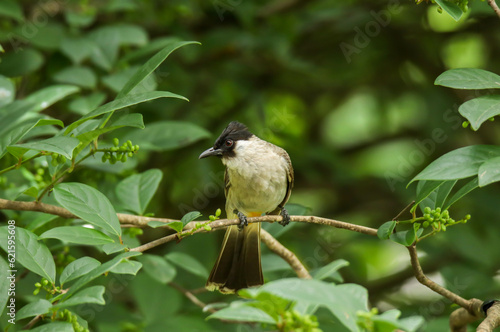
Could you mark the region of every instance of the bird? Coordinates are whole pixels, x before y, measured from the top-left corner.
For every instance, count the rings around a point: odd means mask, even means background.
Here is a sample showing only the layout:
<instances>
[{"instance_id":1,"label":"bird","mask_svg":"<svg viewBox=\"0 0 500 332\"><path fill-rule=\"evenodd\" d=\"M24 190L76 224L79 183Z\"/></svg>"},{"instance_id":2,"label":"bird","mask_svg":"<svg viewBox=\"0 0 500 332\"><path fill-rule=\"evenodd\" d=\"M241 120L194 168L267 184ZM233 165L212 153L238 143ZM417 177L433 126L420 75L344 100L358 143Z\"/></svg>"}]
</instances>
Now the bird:
<instances>
[{"instance_id":1,"label":"bird","mask_svg":"<svg viewBox=\"0 0 500 332\"><path fill-rule=\"evenodd\" d=\"M253 287L263 285L263 278L261 264L260 236L261 222L248 224L247 217L254 217L264 215L282 215L281 225L285 226L291 221L285 206L291 194L294 181L294 172L290 157L284 149L259 138L250 132L244 124L236 121L231 121L216 140L212 147L200 154L199 159L211 156L219 157L226 168L224 177L226 202L225 208L228 219L239 219L240 223L227 228L219 255L206 283L206 288L210 291L218 290L222 293L234 293L243 288Z\"/></svg>"}]
</instances>

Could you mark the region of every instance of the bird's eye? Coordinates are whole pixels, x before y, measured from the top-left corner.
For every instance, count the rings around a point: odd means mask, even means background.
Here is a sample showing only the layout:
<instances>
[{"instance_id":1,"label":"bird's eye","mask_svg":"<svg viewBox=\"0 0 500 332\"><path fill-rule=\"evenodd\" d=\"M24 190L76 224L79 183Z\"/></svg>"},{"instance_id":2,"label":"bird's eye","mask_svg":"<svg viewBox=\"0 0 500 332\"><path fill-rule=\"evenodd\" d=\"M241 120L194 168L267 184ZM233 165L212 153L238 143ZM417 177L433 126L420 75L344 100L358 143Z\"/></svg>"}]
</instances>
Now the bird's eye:
<instances>
[{"instance_id":1,"label":"bird's eye","mask_svg":"<svg viewBox=\"0 0 500 332\"><path fill-rule=\"evenodd\" d=\"M225 141L225 145L228 147L231 147L233 144L233 140L229 139Z\"/></svg>"}]
</instances>

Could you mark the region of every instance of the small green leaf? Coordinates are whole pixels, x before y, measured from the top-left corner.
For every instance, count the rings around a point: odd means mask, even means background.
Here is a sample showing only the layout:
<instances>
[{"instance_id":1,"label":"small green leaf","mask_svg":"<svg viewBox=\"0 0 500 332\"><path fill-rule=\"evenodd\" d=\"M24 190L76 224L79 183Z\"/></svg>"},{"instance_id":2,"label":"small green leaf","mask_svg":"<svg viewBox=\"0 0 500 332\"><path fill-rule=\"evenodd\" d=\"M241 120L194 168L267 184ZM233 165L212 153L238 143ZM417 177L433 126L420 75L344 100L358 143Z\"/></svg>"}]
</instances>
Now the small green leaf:
<instances>
[{"instance_id":1,"label":"small green leaf","mask_svg":"<svg viewBox=\"0 0 500 332\"><path fill-rule=\"evenodd\" d=\"M98 245L110 243L115 242L110 237L101 232L97 230L79 226L62 226L60 227L53 228L45 232L38 237L41 239L52 238L60 240L64 242L81 244L86 245Z\"/></svg>"},{"instance_id":2,"label":"small green leaf","mask_svg":"<svg viewBox=\"0 0 500 332\"><path fill-rule=\"evenodd\" d=\"M470 123L473 130L477 131L482 124L483 123L493 117L500 115L500 95L487 95L469 100L462 104L459 108L459 113L467 119Z\"/></svg>"},{"instance_id":3,"label":"small green leaf","mask_svg":"<svg viewBox=\"0 0 500 332\"><path fill-rule=\"evenodd\" d=\"M164 48L148 60L127 82L118 95L117 98L120 98L126 95L136 87L158 67L171 53L177 49L186 45L193 44L199 44L198 42L190 41L184 42L173 42L169 45Z\"/></svg>"},{"instance_id":4,"label":"small green leaf","mask_svg":"<svg viewBox=\"0 0 500 332\"><path fill-rule=\"evenodd\" d=\"M460 68L458 69L452 69L445 72L436 78L434 84L457 89L500 89L500 76L491 72L485 70L472 68Z\"/></svg>"},{"instance_id":5,"label":"small green leaf","mask_svg":"<svg viewBox=\"0 0 500 332\"><path fill-rule=\"evenodd\" d=\"M21 4L14 0L4 0L0 2L0 16L4 16L7 17L12 18L22 23L24 21L24 17L22 8Z\"/></svg>"},{"instance_id":6,"label":"small green leaf","mask_svg":"<svg viewBox=\"0 0 500 332\"><path fill-rule=\"evenodd\" d=\"M186 271L201 277L202 278L208 278L209 274L207 269L194 257L190 255L180 252L172 252L164 256L167 260L171 262L180 268Z\"/></svg>"},{"instance_id":7,"label":"small green leaf","mask_svg":"<svg viewBox=\"0 0 500 332\"><path fill-rule=\"evenodd\" d=\"M101 105L106 99L106 94L101 92L96 92L86 96L82 96L72 99L68 105L69 110L78 114L84 115L92 111Z\"/></svg>"},{"instance_id":8,"label":"small green leaf","mask_svg":"<svg viewBox=\"0 0 500 332\"><path fill-rule=\"evenodd\" d=\"M468 193L473 190L479 186L479 181L477 176L470 181L458 190L449 200L447 204L442 210L446 210L450 207L457 201Z\"/></svg>"},{"instance_id":9,"label":"small green leaf","mask_svg":"<svg viewBox=\"0 0 500 332\"><path fill-rule=\"evenodd\" d=\"M53 322L51 323L45 324L30 330L32 332L74 332L73 326L71 323L63 322Z\"/></svg>"},{"instance_id":10,"label":"small green leaf","mask_svg":"<svg viewBox=\"0 0 500 332\"><path fill-rule=\"evenodd\" d=\"M219 310L207 317L207 319L213 319L213 318L231 321L241 321L256 322L268 324L276 324L276 321L268 314L257 308L252 307L247 305L247 302L239 301L235 301L228 307Z\"/></svg>"},{"instance_id":11,"label":"small green leaf","mask_svg":"<svg viewBox=\"0 0 500 332\"><path fill-rule=\"evenodd\" d=\"M135 261L129 260L125 260L120 263L111 269L110 272L117 274L125 274L136 275L138 271L142 268L142 263Z\"/></svg>"},{"instance_id":12,"label":"small green leaf","mask_svg":"<svg viewBox=\"0 0 500 332\"><path fill-rule=\"evenodd\" d=\"M391 221L386 222L379 227L377 231L377 235L380 239L384 240L385 239L389 239L390 235L394 234L393 233L393 231L396 225L396 221L393 220Z\"/></svg>"},{"instance_id":13,"label":"small green leaf","mask_svg":"<svg viewBox=\"0 0 500 332\"><path fill-rule=\"evenodd\" d=\"M184 226L182 222L180 221L174 221L166 224L169 227L174 230L178 233L181 233L183 229Z\"/></svg>"},{"instance_id":14,"label":"small green leaf","mask_svg":"<svg viewBox=\"0 0 500 332\"><path fill-rule=\"evenodd\" d=\"M141 253L137 252L126 252L120 254L109 261L97 267L86 274L82 277L77 280L69 289L67 293L62 296L64 300L69 298L81 288L88 283L107 272L108 272L114 267L124 260L128 258L141 255Z\"/></svg>"},{"instance_id":15,"label":"small green leaf","mask_svg":"<svg viewBox=\"0 0 500 332\"><path fill-rule=\"evenodd\" d=\"M329 278L333 276L337 273L337 271L343 267L349 266L349 262L343 259L338 259L334 261L333 261L317 270L317 271L314 275L314 279L323 280Z\"/></svg>"},{"instance_id":16,"label":"small green leaf","mask_svg":"<svg viewBox=\"0 0 500 332\"><path fill-rule=\"evenodd\" d=\"M143 254L138 260L143 263L144 270L149 276L161 283L165 284L173 280L176 275L176 271L175 267L168 262L163 258L157 255Z\"/></svg>"},{"instance_id":17,"label":"small green leaf","mask_svg":"<svg viewBox=\"0 0 500 332\"><path fill-rule=\"evenodd\" d=\"M409 230L396 232L390 235L390 240L405 246L409 246L413 244L415 242L416 238L416 234L415 230L412 226Z\"/></svg>"},{"instance_id":18,"label":"small green leaf","mask_svg":"<svg viewBox=\"0 0 500 332\"><path fill-rule=\"evenodd\" d=\"M94 188L81 183L61 183L54 188L54 197L62 206L80 218L98 227L100 227L110 233L121 237L121 227L115 211L107 197Z\"/></svg>"},{"instance_id":19,"label":"small green leaf","mask_svg":"<svg viewBox=\"0 0 500 332\"><path fill-rule=\"evenodd\" d=\"M48 300L43 299L39 299L35 301L30 303L29 303L20 309L19 310L16 314L16 320L21 320L25 318L32 317L48 313L52 305Z\"/></svg>"},{"instance_id":20,"label":"small green leaf","mask_svg":"<svg viewBox=\"0 0 500 332\"><path fill-rule=\"evenodd\" d=\"M55 282L56 273L54 260L52 254L45 244L38 241L38 237L33 233L21 227L15 227L16 245L16 258L17 262L29 270L45 278L52 284ZM0 239L6 239L12 235L12 229L8 229L8 226L0 227ZM6 253L8 250L7 241L0 241L0 246Z\"/></svg>"},{"instance_id":21,"label":"small green leaf","mask_svg":"<svg viewBox=\"0 0 500 332\"><path fill-rule=\"evenodd\" d=\"M123 244L117 243L110 243L102 246L102 250L108 255L119 252L121 252L127 249L127 246Z\"/></svg>"},{"instance_id":22,"label":"small green leaf","mask_svg":"<svg viewBox=\"0 0 500 332\"><path fill-rule=\"evenodd\" d=\"M97 82L97 77L93 70L87 67L83 66L73 66L64 69L58 72L53 75L53 79L57 82L61 83L65 83L79 86L84 88L91 89L95 89Z\"/></svg>"},{"instance_id":23,"label":"small green leaf","mask_svg":"<svg viewBox=\"0 0 500 332\"><path fill-rule=\"evenodd\" d=\"M139 174L134 174L123 180L116 186L115 193L122 203L124 208L137 214L142 215L144 214L149 203L157 190L163 176L162 172L158 169L151 169L147 171Z\"/></svg>"},{"instance_id":24,"label":"small green leaf","mask_svg":"<svg viewBox=\"0 0 500 332\"><path fill-rule=\"evenodd\" d=\"M60 277L60 281L61 285L67 282L71 281L80 277L84 275L98 267L101 263L95 259L91 257L82 257L68 264L64 269Z\"/></svg>"},{"instance_id":25,"label":"small green leaf","mask_svg":"<svg viewBox=\"0 0 500 332\"><path fill-rule=\"evenodd\" d=\"M92 286L84 289L78 292L71 297L67 299L61 301L54 305L54 308L63 308L83 304L87 303L91 304L95 304L104 305L105 301L103 297L105 290L104 286L99 285L97 286Z\"/></svg>"},{"instance_id":26,"label":"small green leaf","mask_svg":"<svg viewBox=\"0 0 500 332\"><path fill-rule=\"evenodd\" d=\"M97 46L94 42L87 38L65 38L61 41L60 48L61 52L65 55L70 59L71 59L74 64L80 64L84 60L89 57Z\"/></svg>"},{"instance_id":27,"label":"small green leaf","mask_svg":"<svg viewBox=\"0 0 500 332\"><path fill-rule=\"evenodd\" d=\"M14 100L15 96L15 87L11 80L4 76L0 75L0 107L2 107L10 103Z\"/></svg>"},{"instance_id":28,"label":"small green leaf","mask_svg":"<svg viewBox=\"0 0 500 332\"><path fill-rule=\"evenodd\" d=\"M152 228L164 227L165 226L169 225L169 223L164 222L160 221L152 220L154 221L150 221L146 224ZM182 223L181 224L182 226Z\"/></svg>"},{"instance_id":29,"label":"small green leaf","mask_svg":"<svg viewBox=\"0 0 500 332\"><path fill-rule=\"evenodd\" d=\"M437 193L434 206L436 209L437 207L442 208L444 205L446 200L452 189L455 185L457 181L458 180L454 180L450 181L446 181L437 189Z\"/></svg>"},{"instance_id":30,"label":"small green leaf","mask_svg":"<svg viewBox=\"0 0 500 332\"><path fill-rule=\"evenodd\" d=\"M456 4L452 2L445 0L435 0L436 3L446 12L456 21L459 21L463 14L463 12L461 8Z\"/></svg>"},{"instance_id":31,"label":"small green leaf","mask_svg":"<svg viewBox=\"0 0 500 332\"><path fill-rule=\"evenodd\" d=\"M500 181L500 157L496 157L491 159L490 159L480 165L478 175L479 183L478 183L481 188L492 183Z\"/></svg>"},{"instance_id":32,"label":"small green leaf","mask_svg":"<svg viewBox=\"0 0 500 332\"><path fill-rule=\"evenodd\" d=\"M9 77L13 77L24 76L32 73L40 69L43 65L44 61L44 57L42 53L38 50L33 48L23 48L13 52L8 52L2 55L2 60L0 63L0 74Z\"/></svg>"},{"instance_id":33,"label":"small green leaf","mask_svg":"<svg viewBox=\"0 0 500 332\"><path fill-rule=\"evenodd\" d=\"M181 221L183 225L183 227L187 225L190 222L198 218L203 215L198 211L191 211L184 215L181 219Z\"/></svg>"},{"instance_id":34,"label":"small green leaf","mask_svg":"<svg viewBox=\"0 0 500 332\"><path fill-rule=\"evenodd\" d=\"M410 184L415 181L420 180L452 180L466 178L472 176L477 175L481 164L490 159L500 156L500 147L492 145L473 145L454 150L440 157L434 161L410 181Z\"/></svg>"},{"instance_id":35,"label":"small green leaf","mask_svg":"<svg viewBox=\"0 0 500 332\"><path fill-rule=\"evenodd\" d=\"M20 144L13 145L14 147L34 150L41 151L47 151L57 153L64 156L69 159L73 158L72 157L72 153L79 143L78 139L72 137L60 136L56 136L48 139Z\"/></svg>"}]
</instances>

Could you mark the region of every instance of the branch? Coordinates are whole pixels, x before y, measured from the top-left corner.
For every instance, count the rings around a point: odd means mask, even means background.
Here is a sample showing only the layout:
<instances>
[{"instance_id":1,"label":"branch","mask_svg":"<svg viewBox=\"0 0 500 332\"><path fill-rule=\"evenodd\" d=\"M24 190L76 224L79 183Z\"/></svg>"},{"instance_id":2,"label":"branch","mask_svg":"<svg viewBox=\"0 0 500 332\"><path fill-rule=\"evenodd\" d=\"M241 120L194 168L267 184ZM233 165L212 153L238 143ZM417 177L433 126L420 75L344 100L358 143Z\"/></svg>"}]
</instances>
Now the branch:
<instances>
[{"instance_id":1,"label":"branch","mask_svg":"<svg viewBox=\"0 0 500 332\"><path fill-rule=\"evenodd\" d=\"M487 1L490 6L494 11L497 15L499 18L500 16L500 9L496 3L495 0L487 0Z\"/></svg>"},{"instance_id":2,"label":"branch","mask_svg":"<svg viewBox=\"0 0 500 332\"><path fill-rule=\"evenodd\" d=\"M489 332L494 330L495 328L500 327L500 301L494 301L494 302L489 308L485 310L486 312L486 317L481 324L477 327L477 332Z\"/></svg>"},{"instance_id":3,"label":"branch","mask_svg":"<svg viewBox=\"0 0 500 332\"><path fill-rule=\"evenodd\" d=\"M171 282L168 284L182 293L193 303L204 310L205 312L205 308L207 305L196 297L193 293L174 282ZM207 308L206 311L212 313L216 312L216 310L212 308Z\"/></svg>"},{"instance_id":4,"label":"branch","mask_svg":"<svg viewBox=\"0 0 500 332\"><path fill-rule=\"evenodd\" d=\"M295 254L289 250L284 246L268 232L262 228L260 235L261 239L268 247L272 251L284 259L292 268L296 273L299 278L306 279L313 279L303 264L299 260Z\"/></svg>"},{"instance_id":5,"label":"branch","mask_svg":"<svg viewBox=\"0 0 500 332\"><path fill-rule=\"evenodd\" d=\"M467 325L475 321L481 317L480 311L483 303L481 300L476 299L472 299L468 301L470 305L469 310L462 307L457 309L450 314L449 323L450 328L451 332L467 332Z\"/></svg>"},{"instance_id":6,"label":"branch","mask_svg":"<svg viewBox=\"0 0 500 332\"><path fill-rule=\"evenodd\" d=\"M411 263L416 278L420 283L429 288L435 292L443 296L462 307L468 309L469 312L473 312L470 307L471 305L470 301L469 301L450 291L439 285L425 276L419 262L416 248L415 244L407 247L410 255Z\"/></svg>"}]
</instances>

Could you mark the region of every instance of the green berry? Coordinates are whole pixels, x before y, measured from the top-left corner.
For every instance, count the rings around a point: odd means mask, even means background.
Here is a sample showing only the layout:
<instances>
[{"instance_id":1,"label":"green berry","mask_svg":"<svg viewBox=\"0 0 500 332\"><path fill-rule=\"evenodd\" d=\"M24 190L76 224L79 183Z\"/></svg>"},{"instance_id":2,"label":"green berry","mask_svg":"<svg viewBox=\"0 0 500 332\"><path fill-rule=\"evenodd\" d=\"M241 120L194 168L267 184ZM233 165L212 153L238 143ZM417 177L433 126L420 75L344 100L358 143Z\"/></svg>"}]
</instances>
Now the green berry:
<instances>
[{"instance_id":1,"label":"green berry","mask_svg":"<svg viewBox=\"0 0 500 332\"><path fill-rule=\"evenodd\" d=\"M129 153L128 151L128 157L133 157L134 153L130 151Z\"/></svg>"},{"instance_id":2,"label":"green berry","mask_svg":"<svg viewBox=\"0 0 500 332\"><path fill-rule=\"evenodd\" d=\"M138 151L139 149L139 145L134 145L133 149L134 151Z\"/></svg>"},{"instance_id":3,"label":"green berry","mask_svg":"<svg viewBox=\"0 0 500 332\"><path fill-rule=\"evenodd\" d=\"M42 285L44 286L48 285L48 280L44 279L42 279Z\"/></svg>"},{"instance_id":4,"label":"green berry","mask_svg":"<svg viewBox=\"0 0 500 332\"><path fill-rule=\"evenodd\" d=\"M117 161L117 159L115 155L112 155L110 159L110 164L115 164Z\"/></svg>"},{"instance_id":5,"label":"green berry","mask_svg":"<svg viewBox=\"0 0 500 332\"><path fill-rule=\"evenodd\" d=\"M435 220L432 224L434 228L438 228L439 227L439 223L436 221Z\"/></svg>"},{"instance_id":6,"label":"green berry","mask_svg":"<svg viewBox=\"0 0 500 332\"><path fill-rule=\"evenodd\" d=\"M442 224L441 227L442 231L446 231L446 225Z\"/></svg>"},{"instance_id":7,"label":"green berry","mask_svg":"<svg viewBox=\"0 0 500 332\"><path fill-rule=\"evenodd\" d=\"M115 152L119 150L119 148L117 147L111 147L110 150L111 152Z\"/></svg>"},{"instance_id":8,"label":"green berry","mask_svg":"<svg viewBox=\"0 0 500 332\"><path fill-rule=\"evenodd\" d=\"M439 207L434 210L438 213L441 213L441 208Z\"/></svg>"},{"instance_id":9,"label":"green berry","mask_svg":"<svg viewBox=\"0 0 500 332\"><path fill-rule=\"evenodd\" d=\"M38 288L40 288L42 286L38 281L36 284L35 282L35 287Z\"/></svg>"},{"instance_id":10,"label":"green berry","mask_svg":"<svg viewBox=\"0 0 500 332\"><path fill-rule=\"evenodd\" d=\"M53 158L51 161L51 165L55 167L58 165L58 162L56 158Z\"/></svg>"},{"instance_id":11,"label":"green berry","mask_svg":"<svg viewBox=\"0 0 500 332\"><path fill-rule=\"evenodd\" d=\"M125 146L121 146L119 149L119 151L123 151L121 152L127 151L127 146L123 145Z\"/></svg>"},{"instance_id":12,"label":"green berry","mask_svg":"<svg viewBox=\"0 0 500 332\"><path fill-rule=\"evenodd\" d=\"M113 138L113 144L115 147L119 146L119 139L117 138Z\"/></svg>"},{"instance_id":13,"label":"green berry","mask_svg":"<svg viewBox=\"0 0 500 332\"><path fill-rule=\"evenodd\" d=\"M469 122L468 121L464 121L462 124L463 129L464 128L467 128L469 124Z\"/></svg>"},{"instance_id":14,"label":"green berry","mask_svg":"<svg viewBox=\"0 0 500 332\"><path fill-rule=\"evenodd\" d=\"M471 219L471 215L469 214L468 213L465 217L465 220L470 220Z\"/></svg>"},{"instance_id":15,"label":"green berry","mask_svg":"<svg viewBox=\"0 0 500 332\"><path fill-rule=\"evenodd\" d=\"M429 213L426 213L422 216L427 220L429 220L431 217Z\"/></svg>"},{"instance_id":16,"label":"green berry","mask_svg":"<svg viewBox=\"0 0 500 332\"><path fill-rule=\"evenodd\" d=\"M132 149L133 146L131 140L127 140L126 143L128 147L128 148Z\"/></svg>"},{"instance_id":17,"label":"green berry","mask_svg":"<svg viewBox=\"0 0 500 332\"><path fill-rule=\"evenodd\" d=\"M494 121L495 119L495 117L491 117L490 119L489 117L489 121Z\"/></svg>"},{"instance_id":18,"label":"green berry","mask_svg":"<svg viewBox=\"0 0 500 332\"><path fill-rule=\"evenodd\" d=\"M101 159L103 163L105 163L107 159L106 156L106 154L103 154Z\"/></svg>"},{"instance_id":19,"label":"green berry","mask_svg":"<svg viewBox=\"0 0 500 332\"><path fill-rule=\"evenodd\" d=\"M425 228L429 227L430 223L428 221L424 221L426 222L422 222L424 223L422 224L424 228Z\"/></svg>"},{"instance_id":20,"label":"green berry","mask_svg":"<svg viewBox=\"0 0 500 332\"><path fill-rule=\"evenodd\" d=\"M450 211L446 210L444 211L443 211L441 215L442 215L443 218L448 219L449 217L449 212Z\"/></svg>"},{"instance_id":21,"label":"green berry","mask_svg":"<svg viewBox=\"0 0 500 332\"><path fill-rule=\"evenodd\" d=\"M67 159L66 158L65 156L61 155L59 155L57 159L60 164L61 164L65 163Z\"/></svg>"},{"instance_id":22,"label":"green berry","mask_svg":"<svg viewBox=\"0 0 500 332\"><path fill-rule=\"evenodd\" d=\"M430 214L431 212L431 211L430 207L425 207L424 210L425 215L426 214Z\"/></svg>"},{"instance_id":23,"label":"green berry","mask_svg":"<svg viewBox=\"0 0 500 332\"><path fill-rule=\"evenodd\" d=\"M37 169L37 174L42 175L44 175L45 172L44 169L40 168Z\"/></svg>"},{"instance_id":24,"label":"green berry","mask_svg":"<svg viewBox=\"0 0 500 332\"><path fill-rule=\"evenodd\" d=\"M121 158L122 163L125 163L127 160L127 156L124 154Z\"/></svg>"},{"instance_id":25,"label":"green berry","mask_svg":"<svg viewBox=\"0 0 500 332\"><path fill-rule=\"evenodd\" d=\"M215 213L216 218L217 217L220 217L221 213L221 209L219 208L218 208Z\"/></svg>"}]
</instances>

